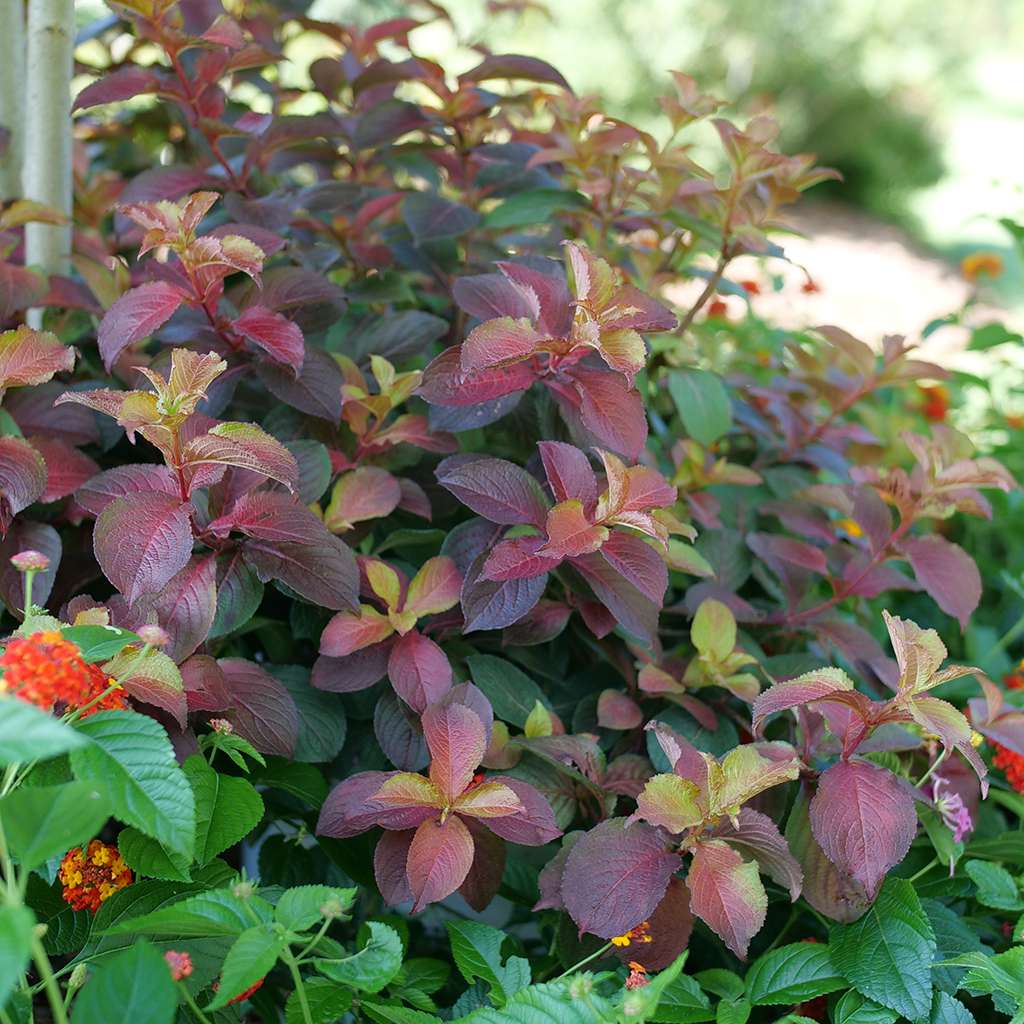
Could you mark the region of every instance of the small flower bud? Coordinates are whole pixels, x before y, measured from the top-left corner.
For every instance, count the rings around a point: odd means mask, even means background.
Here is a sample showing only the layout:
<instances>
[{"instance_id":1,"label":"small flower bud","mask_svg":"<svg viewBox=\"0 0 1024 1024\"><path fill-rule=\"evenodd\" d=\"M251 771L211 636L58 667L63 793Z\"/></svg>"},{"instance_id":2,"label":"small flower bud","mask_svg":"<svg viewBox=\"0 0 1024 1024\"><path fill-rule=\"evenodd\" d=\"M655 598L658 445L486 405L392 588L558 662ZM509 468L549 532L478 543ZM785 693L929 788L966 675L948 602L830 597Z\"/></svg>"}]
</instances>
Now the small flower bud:
<instances>
[{"instance_id":1,"label":"small flower bud","mask_svg":"<svg viewBox=\"0 0 1024 1024\"><path fill-rule=\"evenodd\" d=\"M18 572L37 572L44 571L50 566L50 559L41 552L34 550L25 550L11 557L10 562Z\"/></svg>"},{"instance_id":2,"label":"small flower bud","mask_svg":"<svg viewBox=\"0 0 1024 1024\"><path fill-rule=\"evenodd\" d=\"M231 722L226 719L220 718L211 719L209 724L216 733L224 735L229 735L234 732L234 728Z\"/></svg>"},{"instance_id":3,"label":"small flower bud","mask_svg":"<svg viewBox=\"0 0 1024 1024\"><path fill-rule=\"evenodd\" d=\"M574 975L569 979L568 988L569 993L572 999L576 1000L585 999L592 992L594 984L593 976L588 973Z\"/></svg>"},{"instance_id":4,"label":"small flower bud","mask_svg":"<svg viewBox=\"0 0 1024 1024\"><path fill-rule=\"evenodd\" d=\"M74 968L68 980L67 987L69 991L74 991L81 987L85 983L88 978L89 972L86 963L79 963Z\"/></svg>"},{"instance_id":5,"label":"small flower bud","mask_svg":"<svg viewBox=\"0 0 1024 1024\"><path fill-rule=\"evenodd\" d=\"M168 965L170 970L172 979L176 982L181 981L192 974L193 970L193 965L190 956L187 952L182 952L171 950L164 953L164 958Z\"/></svg>"},{"instance_id":6,"label":"small flower bud","mask_svg":"<svg viewBox=\"0 0 1024 1024\"><path fill-rule=\"evenodd\" d=\"M339 918L344 915L344 909L340 901L332 898L326 901L319 909L321 916L326 919L331 920Z\"/></svg>"},{"instance_id":7,"label":"small flower bud","mask_svg":"<svg viewBox=\"0 0 1024 1024\"><path fill-rule=\"evenodd\" d=\"M236 899L246 901L251 899L255 892L255 888L252 882L248 881L241 881L232 887L232 892Z\"/></svg>"},{"instance_id":8,"label":"small flower bud","mask_svg":"<svg viewBox=\"0 0 1024 1024\"><path fill-rule=\"evenodd\" d=\"M144 643L157 648L163 647L170 643L170 638L166 631L157 625L144 625L137 630L138 636Z\"/></svg>"}]
</instances>

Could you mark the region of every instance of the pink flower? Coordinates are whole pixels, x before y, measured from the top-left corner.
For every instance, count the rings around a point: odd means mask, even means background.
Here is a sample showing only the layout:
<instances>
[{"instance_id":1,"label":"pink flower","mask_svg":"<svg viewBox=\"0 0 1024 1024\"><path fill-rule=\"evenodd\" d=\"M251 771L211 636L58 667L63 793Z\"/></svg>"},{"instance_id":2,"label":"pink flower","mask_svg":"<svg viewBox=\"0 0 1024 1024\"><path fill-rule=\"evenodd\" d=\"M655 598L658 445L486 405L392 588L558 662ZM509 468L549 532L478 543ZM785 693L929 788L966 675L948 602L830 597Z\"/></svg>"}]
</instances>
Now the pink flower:
<instances>
[{"instance_id":1,"label":"pink flower","mask_svg":"<svg viewBox=\"0 0 1024 1024\"><path fill-rule=\"evenodd\" d=\"M953 833L955 842L960 842L974 828L971 816L960 795L950 787L948 781L936 774L931 784L931 797L935 807L944 822Z\"/></svg>"}]
</instances>

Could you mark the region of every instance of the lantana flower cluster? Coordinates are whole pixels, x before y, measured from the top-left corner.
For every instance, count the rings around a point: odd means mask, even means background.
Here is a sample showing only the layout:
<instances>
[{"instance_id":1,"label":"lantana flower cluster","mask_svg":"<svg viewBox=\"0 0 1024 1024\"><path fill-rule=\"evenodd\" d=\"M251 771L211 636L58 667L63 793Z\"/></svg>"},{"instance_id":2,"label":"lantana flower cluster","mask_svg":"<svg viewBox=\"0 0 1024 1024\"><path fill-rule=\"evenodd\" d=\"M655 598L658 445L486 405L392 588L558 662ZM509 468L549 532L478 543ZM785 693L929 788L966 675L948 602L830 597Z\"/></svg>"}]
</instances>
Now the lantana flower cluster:
<instances>
[{"instance_id":1,"label":"lantana flower cluster","mask_svg":"<svg viewBox=\"0 0 1024 1024\"><path fill-rule=\"evenodd\" d=\"M95 914L103 903L117 892L133 882L133 873L114 846L93 838L84 850L80 846L70 849L62 860L59 872L59 878L63 887L62 898L76 910L89 910Z\"/></svg>"},{"instance_id":2,"label":"lantana flower cluster","mask_svg":"<svg viewBox=\"0 0 1024 1024\"><path fill-rule=\"evenodd\" d=\"M7 693L47 711L82 709L81 718L105 710L125 709L128 705L123 690L110 688L115 681L103 673L99 666L85 663L77 646L66 640L56 631L41 631L26 637L19 637L10 641L0 659L0 693Z\"/></svg>"}]
</instances>

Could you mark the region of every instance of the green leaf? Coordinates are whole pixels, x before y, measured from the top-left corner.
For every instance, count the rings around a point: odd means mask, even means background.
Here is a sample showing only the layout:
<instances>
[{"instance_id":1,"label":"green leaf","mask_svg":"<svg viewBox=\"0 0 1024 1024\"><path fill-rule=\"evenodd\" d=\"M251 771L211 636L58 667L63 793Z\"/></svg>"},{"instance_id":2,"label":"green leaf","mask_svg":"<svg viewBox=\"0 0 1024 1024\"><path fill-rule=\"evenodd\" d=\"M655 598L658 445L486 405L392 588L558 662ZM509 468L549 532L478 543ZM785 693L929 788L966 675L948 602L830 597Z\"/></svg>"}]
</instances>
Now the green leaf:
<instances>
[{"instance_id":1,"label":"green leaf","mask_svg":"<svg viewBox=\"0 0 1024 1024\"><path fill-rule=\"evenodd\" d=\"M968 844L966 854L973 858L1018 863L1024 862L1024 830L1003 833L997 836L975 839Z\"/></svg>"},{"instance_id":2,"label":"green leaf","mask_svg":"<svg viewBox=\"0 0 1024 1024\"><path fill-rule=\"evenodd\" d=\"M496 717L510 724L523 728L530 713L538 702L549 708L549 703L540 688L524 673L509 661L495 656L479 654L470 656L466 659L473 682L485 695L491 703Z\"/></svg>"},{"instance_id":3,"label":"green leaf","mask_svg":"<svg viewBox=\"0 0 1024 1024\"><path fill-rule=\"evenodd\" d=\"M88 910L76 911L62 898L61 883L49 884L37 874L33 873L28 880L25 902L33 912L38 923L47 927L43 940L44 950L51 956L64 954L81 949L89 937L94 917Z\"/></svg>"},{"instance_id":4,"label":"green leaf","mask_svg":"<svg viewBox=\"0 0 1024 1024\"><path fill-rule=\"evenodd\" d=\"M305 995L313 1024L335 1024L350 1008L352 1001L352 993L330 981L319 978L309 978L304 981ZM285 1024L305 1024L305 1018L298 992L294 991L289 997L285 1007ZM362 1004L365 1011L367 1004Z\"/></svg>"},{"instance_id":5,"label":"green leaf","mask_svg":"<svg viewBox=\"0 0 1024 1024\"><path fill-rule=\"evenodd\" d=\"M264 978L274 966L287 945L284 934L268 923L252 927L242 933L231 947L226 957L215 997L206 1009L211 1011L224 1007L233 999Z\"/></svg>"},{"instance_id":6,"label":"green leaf","mask_svg":"<svg viewBox=\"0 0 1024 1024\"><path fill-rule=\"evenodd\" d=\"M588 200L578 192L555 189L535 189L514 194L486 214L483 219L483 226L493 229L504 229L538 225L546 222L557 212L589 206Z\"/></svg>"},{"instance_id":7,"label":"green leaf","mask_svg":"<svg viewBox=\"0 0 1024 1024\"><path fill-rule=\"evenodd\" d=\"M262 819L264 811L263 800L252 784L245 779L217 773L201 755L193 755L184 762L183 769L194 793L196 813L195 843L193 856L197 864L203 865L247 836Z\"/></svg>"},{"instance_id":8,"label":"green leaf","mask_svg":"<svg viewBox=\"0 0 1024 1024\"><path fill-rule=\"evenodd\" d=\"M272 915L272 906L259 897L253 896L244 902L227 889L217 889L191 895L148 913L121 921L107 928L106 934L118 934L127 932L156 937L170 936L177 937L239 936L252 925L252 918L247 911L246 903L266 922Z\"/></svg>"},{"instance_id":9,"label":"green leaf","mask_svg":"<svg viewBox=\"0 0 1024 1024\"><path fill-rule=\"evenodd\" d=\"M24 868L32 869L76 846L82 845L97 834L110 815L108 800L102 787L94 783L73 781L57 786L23 787L10 793L0 801L0 814L9 847Z\"/></svg>"},{"instance_id":10,"label":"green leaf","mask_svg":"<svg viewBox=\"0 0 1024 1024\"><path fill-rule=\"evenodd\" d=\"M88 741L71 727L36 707L15 697L3 696L0 700L0 765L41 760L87 746Z\"/></svg>"},{"instance_id":11,"label":"green leaf","mask_svg":"<svg viewBox=\"0 0 1024 1024\"><path fill-rule=\"evenodd\" d=\"M626 1021L647 1021L657 1008L666 989L677 980L688 957L688 950L684 950L672 963L648 980L648 984L636 990L625 992L623 999L623 1016ZM746 1009L749 1016L749 1002Z\"/></svg>"},{"instance_id":12,"label":"green leaf","mask_svg":"<svg viewBox=\"0 0 1024 1024\"><path fill-rule=\"evenodd\" d=\"M886 1007L882 1006L863 996L855 990L849 990L837 1003L834 1013L834 1024L894 1024L898 1016L896 1012Z\"/></svg>"},{"instance_id":13,"label":"green leaf","mask_svg":"<svg viewBox=\"0 0 1024 1024\"><path fill-rule=\"evenodd\" d=\"M1001 1009L1003 1005L1024 1006L1024 947L1018 946L991 957L980 953L967 953L953 958L945 963L968 968L967 972L960 986L974 994L991 994Z\"/></svg>"},{"instance_id":14,"label":"green leaf","mask_svg":"<svg viewBox=\"0 0 1024 1024\"><path fill-rule=\"evenodd\" d=\"M830 948L834 965L861 994L896 1011L910 1020L918 1020L929 1012L932 999L931 966L936 946L934 933L910 881L890 877L886 881L876 901L859 920L851 924L834 926L830 934Z\"/></svg>"},{"instance_id":15,"label":"green leaf","mask_svg":"<svg viewBox=\"0 0 1024 1024\"><path fill-rule=\"evenodd\" d=\"M992 322L976 328L972 331L968 349L976 351L988 349L1011 342L1018 343L1024 340L1021 335L1007 329L1003 324Z\"/></svg>"},{"instance_id":16,"label":"green leaf","mask_svg":"<svg viewBox=\"0 0 1024 1024\"><path fill-rule=\"evenodd\" d=\"M499 1005L504 1003L520 988L529 984L529 973L523 978L519 972L518 963L510 972L511 960L520 960L512 957L508 965L502 965L501 949L506 937L505 933L481 922L461 921L450 921L446 924L456 967L469 985L479 978L490 987L492 997Z\"/></svg>"},{"instance_id":17,"label":"green leaf","mask_svg":"<svg viewBox=\"0 0 1024 1024\"><path fill-rule=\"evenodd\" d=\"M451 972L449 965L439 960L424 958L412 958L404 962L400 971L392 983L391 987L393 992L396 987L414 989L427 994L431 994L438 991L446 984Z\"/></svg>"},{"instance_id":18,"label":"green leaf","mask_svg":"<svg viewBox=\"0 0 1024 1024\"><path fill-rule=\"evenodd\" d=\"M348 957L338 960L316 959L314 964L325 976L333 981L364 992L377 993L393 979L400 969L403 952L402 943L397 931L387 925L371 920L367 925L371 935L362 950Z\"/></svg>"},{"instance_id":19,"label":"green leaf","mask_svg":"<svg viewBox=\"0 0 1024 1024\"><path fill-rule=\"evenodd\" d=\"M275 919L287 929L297 932L306 931L323 918L322 907L329 902L335 902L339 905L341 914L347 914L354 903L357 890L353 888L342 889L321 885L307 885L288 889L277 902L275 909Z\"/></svg>"},{"instance_id":20,"label":"green leaf","mask_svg":"<svg viewBox=\"0 0 1024 1024\"><path fill-rule=\"evenodd\" d=\"M22 980L30 957L32 936L36 921L31 911L23 906L9 904L0 906L0 1008L4 1005L13 990Z\"/></svg>"},{"instance_id":21,"label":"green leaf","mask_svg":"<svg viewBox=\"0 0 1024 1024\"><path fill-rule=\"evenodd\" d=\"M191 880L190 869L193 859L185 854L171 850L156 840L133 828L125 828L119 835L117 841L119 851L127 864L137 875L162 880L187 882Z\"/></svg>"},{"instance_id":22,"label":"green leaf","mask_svg":"<svg viewBox=\"0 0 1024 1024\"><path fill-rule=\"evenodd\" d=\"M708 446L727 432L732 425L732 412L729 397L721 378L712 372L691 367L671 370L668 377L668 389L688 435L704 446Z\"/></svg>"},{"instance_id":23,"label":"green leaf","mask_svg":"<svg viewBox=\"0 0 1024 1024\"><path fill-rule=\"evenodd\" d=\"M987 953L987 948L980 940L975 930L966 924L963 918L938 901L931 899L922 899L921 903L934 932L937 946L932 973L933 984L951 994L956 992L964 973L963 969L949 966L939 966L938 962L945 961L962 954L973 952Z\"/></svg>"},{"instance_id":24,"label":"green leaf","mask_svg":"<svg viewBox=\"0 0 1024 1024\"><path fill-rule=\"evenodd\" d=\"M374 1003L362 999L360 1007L370 1019L385 1024L437 1024L439 1019L436 1015L417 1010L395 1005Z\"/></svg>"},{"instance_id":25,"label":"green leaf","mask_svg":"<svg viewBox=\"0 0 1024 1024\"><path fill-rule=\"evenodd\" d=\"M844 988L847 982L833 966L827 945L798 942L778 948L762 956L751 966L746 979L747 995L753 1005L771 1005L799 1003Z\"/></svg>"},{"instance_id":26,"label":"green leaf","mask_svg":"<svg viewBox=\"0 0 1024 1024\"><path fill-rule=\"evenodd\" d=\"M751 1012L751 1004L745 997L734 1000L722 1000L718 1005L715 1019L717 1024L746 1024Z\"/></svg>"},{"instance_id":27,"label":"green leaf","mask_svg":"<svg viewBox=\"0 0 1024 1024\"><path fill-rule=\"evenodd\" d=\"M395 548L419 548L426 547L436 550L447 536L446 531L432 528L423 529L409 528L402 528L389 531L387 535L375 549L374 555L378 557L385 551Z\"/></svg>"},{"instance_id":28,"label":"green leaf","mask_svg":"<svg viewBox=\"0 0 1024 1024\"><path fill-rule=\"evenodd\" d=\"M663 991L657 1005L649 1019L660 1024L697 1024L715 1019L715 1012L708 997L694 978L680 973Z\"/></svg>"},{"instance_id":29,"label":"green leaf","mask_svg":"<svg viewBox=\"0 0 1024 1024\"><path fill-rule=\"evenodd\" d=\"M128 645L143 643L138 635L130 631L111 626L86 625L64 627L60 631L62 637L78 646L84 660L88 663L99 663L112 659Z\"/></svg>"},{"instance_id":30,"label":"green leaf","mask_svg":"<svg viewBox=\"0 0 1024 1024\"><path fill-rule=\"evenodd\" d=\"M171 1024L175 1017L177 1008L177 995L167 965L159 951L147 942L139 941L134 946L112 957L94 969L75 1000L71 1024L110 1024L113 1014L120 1020L149 1024Z\"/></svg>"},{"instance_id":31,"label":"green leaf","mask_svg":"<svg viewBox=\"0 0 1024 1024\"><path fill-rule=\"evenodd\" d=\"M104 711L82 720L77 725L80 735L92 742L71 752L71 765L77 777L105 785L110 797L113 816L164 844L170 850L190 857L194 846L195 808L191 787L178 765L166 731L152 718L129 711Z\"/></svg>"},{"instance_id":32,"label":"green leaf","mask_svg":"<svg viewBox=\"0 0 1024 1024\"><path fill-rule=\"evenodd\" d=\"M929 1024L976 1024L974 1016L959 1000L944 992L935 991Z\"/></svg>"},{"instance_id":33,"label":"green leaf","mask_svg":"<svg viewBox=\"0 0 1024 1024\"><path fill-rule=\"evenodd\" d=\"M272 757L267 760L266 767L253 770L253 780L266 787L288 793L312 807L319 808L326 798L329 788L322 772L311 764L303 764L286 761L284 758Z\"/></svg>"},{"instance_id":34,"label":"green leaf","mask_svg":"<svg viewBox=\"0 0 1024 1024\"><path fill-rule=\"evenodd\" d=\"M586 999L575 999L570 995L568 981L557 981L549 983L529 986L514 993L502 1008L480 1008L454 1020L451 1024L557 1024L611 1024L621 1018L611 1001L594 990L589 993Z\"/></svg>"},{"instance_id":35,"label":"green leaf","mask_svg":"<svg viewBox=\"0 0 1024 1024\"><path fill-rule=\"evenodd\" d=\"M1006 910L1024 910L1024 902L1020 898L1017 883L1007 870L998 864L979 860L969 860L964 865L964 869L977 888L976 898L984 905L994 908Z\"/></svg>"}]
</instances>

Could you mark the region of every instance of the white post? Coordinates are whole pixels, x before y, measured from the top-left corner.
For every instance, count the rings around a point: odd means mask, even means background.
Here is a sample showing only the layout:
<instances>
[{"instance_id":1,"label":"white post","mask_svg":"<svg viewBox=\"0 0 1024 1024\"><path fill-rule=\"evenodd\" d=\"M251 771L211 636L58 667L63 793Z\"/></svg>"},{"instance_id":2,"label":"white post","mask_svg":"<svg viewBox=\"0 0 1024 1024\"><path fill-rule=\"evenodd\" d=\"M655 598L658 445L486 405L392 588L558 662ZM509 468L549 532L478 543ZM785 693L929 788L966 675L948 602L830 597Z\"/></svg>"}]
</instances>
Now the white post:
<instances>
[{"instance_id":1,"label":"white post","mask_svg":"<svg viewBox=\"0 0 1024 1024\"><path fill-rule=\"evenodd\" d=\"M0 124L8 133L7 148L0 160L0 198L7 201L22 197L21 175L24 146L24 130L25 18L25 0L0 0Z\"/></svg>"},{"instance_id":2,"label":"white post","mask_svg":"<svg viewBox=\"0 0 1024 1024\"><path fill-rule=\"evenodd\" d=\"M64 225L29 223L25 230L26 264L49 274L66 274L70 271L72 192L71 101L70 84L73 68L74 0L29 0L25 109L26 113L26 142L23 181L25 197L43 203L64 213L70 221ZM29 319L31 326L41 326L41 310L31 310Z\"/></svg>"}]
</instances>

